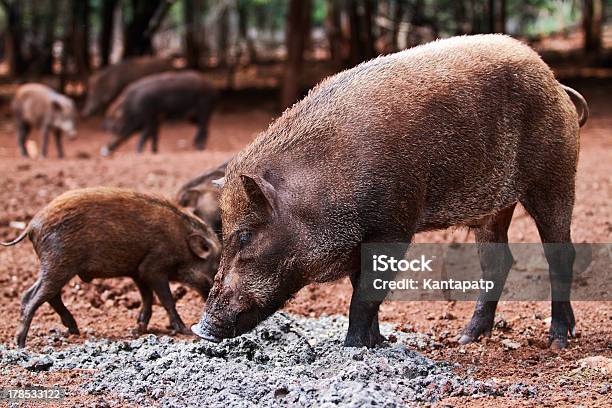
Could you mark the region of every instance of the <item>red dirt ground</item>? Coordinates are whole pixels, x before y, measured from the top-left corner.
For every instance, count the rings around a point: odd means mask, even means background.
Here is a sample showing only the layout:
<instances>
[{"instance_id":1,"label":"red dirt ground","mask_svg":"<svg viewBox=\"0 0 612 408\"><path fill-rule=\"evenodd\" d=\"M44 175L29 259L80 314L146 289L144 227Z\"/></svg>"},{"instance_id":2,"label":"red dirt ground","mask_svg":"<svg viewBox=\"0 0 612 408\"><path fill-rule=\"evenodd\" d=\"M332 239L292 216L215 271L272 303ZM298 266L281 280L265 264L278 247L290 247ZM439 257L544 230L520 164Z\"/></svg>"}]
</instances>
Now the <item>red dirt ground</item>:
<instances>
[{"instance_id":1,"label":"red dirt ground","mask_svg":"<svg viewBox=\"0 0 612 408\"><path fill-rule=\"evenodd\" d=\"M498 310L499 329L489 338L477 344L457 346L456 337L473 312L473 302L439 302L387 302L381 309L381 320L395 323L404 329L429 333L438 342L436 347L420 351L433 358L458 363L457 372L468 373L478 378L532 384L539 390L536 399L489 398L485 399L449 398L441 403L462 406L496 405L609 406L612 392L600 393L604 384L612 382L612 374L580 368L579 360L589 356L612 357L612 302L574 302L580 336L565 350L556 352L546 349L549 307L547 302L508 302L501 304ZM110 139L99 127L99 117L79 123L79 139L65 142L68 159L61 161L54 158L55 150L51 149L52 159L23 159L18 156L12 123L7 115L0 120L0 239L7 240L19 232L8 225L13 221L27 221L50 200L68 189L101 185L126 187L173 196L180 185L200 172L225 160L245 145L277 115L267 102L253 100L250 108L223 108L213 116L208 147L205 152L193 152L190 143L196 128L181 124L168 124L161 131L160 155L135 155L135 139L110 158L98 157L99 148ZM574 242L609 242L612 234L612 80L583 80L568 84L583 92L590 104L592 117L582 131L573 232ZM131 337L139 306L139 297L135 286L128 280L95 281L89 284L74 279L64 289L62 298L79 323L83 335L66 339L68 343L82 342L91 336L115 339ZM37 277L37 259L29 243L0 250L0 343L12 343L18 320L20 296ZM288 311L313 317L325 314L347 313L351 292L349 283L345 280L331 284L311 286L304 289L285 307ZM47 345L49 330L64 330L58 318L47 304L36 313L28 339L28 346L37 349ZM510 231L511 242L538 242L537 232L532 221L520 208L516 213ZM72 387L82 380L60 373L36 375L16 369L14 375L1 379L0 384L20 377L27 381ZM198 320L204 304L192 291L180 290L184 295L178 302L179 313L188 324ZM462 242L474 239L468 231L460 229L421 234L416 238L417 242ZM153 333L168 333L166 313L156 304L151 325ZM506 350L501 343L505 338L521 344L517 350ZM75 397L64 402L69 405L81 400Z\"/></svg>"}]
</instances>

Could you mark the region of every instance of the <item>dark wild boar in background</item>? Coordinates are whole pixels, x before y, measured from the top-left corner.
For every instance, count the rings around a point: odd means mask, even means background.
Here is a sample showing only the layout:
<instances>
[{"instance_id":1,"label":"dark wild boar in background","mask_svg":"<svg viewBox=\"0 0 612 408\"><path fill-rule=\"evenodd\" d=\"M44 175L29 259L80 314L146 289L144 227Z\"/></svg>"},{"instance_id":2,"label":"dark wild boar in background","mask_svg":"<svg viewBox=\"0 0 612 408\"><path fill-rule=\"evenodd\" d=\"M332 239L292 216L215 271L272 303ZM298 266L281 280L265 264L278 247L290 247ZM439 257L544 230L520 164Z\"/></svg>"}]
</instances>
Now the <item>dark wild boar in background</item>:
<instances>
[{"instance_id":1,"label":"dark wild boar in background","mask_svg":"<svg viewBox=\"0 0 612 408\"><path fill-rule=\"evenodd\" d=\"M129 138L135 132L142 131L137 148L139 153L143 151L145 142L150 139L152 151L157 153L158 145L158 135L160 123L165 119L189 119L196 122L198 128L194 141L194 146L199 150L204 149L208 133L208 123L216 101L217 94L212 84L201 74L195 71L179 71L152 75L134 82L126 88L108 109L103 126L108 131L113 132L115 136L110 144L102 149L101 154L105 156L110 154Z\"/></svg>"},{"instance_id":2,"label":"dark wild boar in background","mask_svg":"<svg viewBox=\"0 0 612 408\"><path fill-rule=\"evenodd\" d=\"M504 35L477 35L442 40L369 61L325 80L285 113L228 164L221 198L223 245L220 267L200 322L192 328L199 336L215 341L247 332L284 304L300 288L312 282L327 282L349 275L353 288L345 346L372 346L383 340L378 329L379 302L365 300L360 291L360 244L371 242L409 242L415 233L458 225L474 228L477 241L503 243L501 264L482 244L480 252L484 278L493 277L500 290L512 263L507 231L516 204L520 202L534 219L543 243L561 243L561 246L544 246L552 278L558 278L552 288L552 321L548 339L553 347L566 347L575 324L569 296L574 251L570 239L575 177L579 146L579 128L587 119L586 101L575 91L561 85L535 51L520 42ZM497 301L479 301L461 342L473 341L491 332Z\"/></svg>"},{"instance_id":3,"label":"dark wild boar in background","mask_svg":"<svg viewBox=\"0 0 612 408\"><path fill-rule=\"evenodd\" d=\"M212 227L221 241L222 237L222 230L221 215L219 205L220 193L220 189L215 181L224 178L228 160L217 167L206 171L183 185L179 190L176 196L176 200L179 205L190 209L199 217Z\"/></svg>"},{"instance_id":4,"label":"dark wild boar in background","mask_svg":"<svg viewBox=\"0 0 612 408\"><path fill-rule=\"evenodd\" d=\"M42 129L42 139L41 156L46 158L48 151L49 139L52 132L55 141L58 157L62 158L64 154L62 142L62 134L64 133L71 138L76 138L75 122L76 118L76 110L73 101L69 98L55 91L46 85L33 83L23 85L18 88L12 102L11 106L15 121L20 152L23 157L28 157L26 142L32 128Z\"/></svg>"},{"instance_id":5,"label":"dark wild boar in background","mask_svg":"<svg viewBox=\"0 0 612 408\"><path fill-rule=\"evenodd\" d=\"M174 68L172 60L146 56L143 57L136 57L127 59L121 62L107 67L89 77L87 85L87 95L85 104L82 111L82 116L89 116L104 111L107 107L121 92L128 85L137 80L152 74L173 70Z\"/></svg>"},{"instance_id":6,"label":"dark wild boar in background","mask_svg":"<svg viewBox=\"0 0 612 408\"><path fill-rule=\"evenodd\" d=\"M191 333L178 315L168 281L182 282L196 290L203 298L207 297L217 269L221 247L213 231L203 221L160 197L116 188L90 188L64 193L36 214L24 232L13 241L2 245L14 245L28 236L40 260L40 277L22 297L21 320L16 341L23 348L34 313L43 303L48 302L58 314L70 333L79 334L76 321L63 303L61 297L61 288L77 274L85 283L97 278L132 277L142 295L142 307L138 319L138 332L146 331L152 312L153 292L169 315L172 330L183 333Z\"/></svg>"}]
</instances>

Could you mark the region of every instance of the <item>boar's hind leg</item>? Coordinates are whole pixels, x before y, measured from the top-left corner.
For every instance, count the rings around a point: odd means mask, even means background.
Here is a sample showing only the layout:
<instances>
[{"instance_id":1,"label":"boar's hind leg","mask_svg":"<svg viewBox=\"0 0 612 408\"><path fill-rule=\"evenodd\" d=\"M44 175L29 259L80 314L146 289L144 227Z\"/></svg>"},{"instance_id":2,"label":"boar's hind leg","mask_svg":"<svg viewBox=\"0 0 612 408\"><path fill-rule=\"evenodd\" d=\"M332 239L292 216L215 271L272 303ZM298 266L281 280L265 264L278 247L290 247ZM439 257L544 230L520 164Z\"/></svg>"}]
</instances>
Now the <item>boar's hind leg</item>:
<instances>
[{"instance_id":1,"label":"boar's hind leg","mask_svg":"<svg viewBox=\"0 0 612 408\"><path fill-rule=\"evenodd\" d=\"M211 108L208 106L204 107L199 114L197 121L198 128L194 140L194 147L198 150L204 150L208 136L208 130L209 122L211 114Z\"/></svg>"},{"instance_id":2,"label":"boar's hind leg","mask_svg":"<svg viewBox=\"0 0 612 408\"><path fill-rule=\"evenodd\" d=\"M30 131L30 125L21 121L17 123L18 135L18 142L20 153L23 157L29 157L26 147L26 142L28 135Z\"/></svg>"},{"instance_id":3,"label":"boar's hind leg","mask_svg":"<svg viewBox=\"0 0 612 408\"><path fill-rule=\"evenodd\" d=\"M59 295L63 286L71 278L57 280L51 279L45 273L41 273L41 277L24 295L22 299L21 312L21 319L17 334L16 340L18 347L24 347L26 338L34 315L36 311L43 303L51 301L55 296Z\"/></svg>"},{"instance_id":4,"label":"boar's hind leg","mask_svg":"<svg viewBox=\"0 0 612 408\"><path fill-rule=\"evenodd\" d=\"M159 125L156 121L152 121L154 122L149 123L146 127L141 133L137 146L137 152L141 154L144 150L145 145L147 140L151 139L151 148L153 153L157 153L158 147L158 129Z\"/></svg>"},{"instance_id":5,"label":"boar's hind leg","mask_svg":"<svg viewBox=\"0 0 612 408\"><path fill-rule=\"evenodd\" d=\"M544 248L544 252L549 266L549 276L551 281L552 319L549 334L549 344L551 348L564 348L568 346L568 334L575 335L575 319L570 300L570 295L575 255L575 250L571 242L570 229L574 198L573 184L568 188L555 188L554 200L548 200L549 196L545 195L535 195L526 198L523 204L536 223L537 228ZM541 191L553 191L549 185L547 190Z\"/></svg>"},{"instance_id":6,"label":"boar's hind leg","mask_svg":"<svg viewBox=\"0 0 612 408\"><path fill-rule=\"evenodd\" d=\"M507 232L511 221L515 206L514 204L493 216L475 230L475 237L478 244L478 250L483 280L494 281L494 289L490 292L481 291L471 320L464 330L459 341L460 345L476 341L482 336L490 336L493 327L496 308L509 272L513 263L513 258L508 243L508 237Z\"/></svg>"},{"instance_id":7,"label":"boar's hind leg","mask_svg":"<svg viewBox=\"0 0 612 408\"><path fill-rule=\"evenodd\" d=\"M68 332L71 334L80 334L77 324L74 318L70 312L66 307L63 302L61 298L61 294L58 293L56 296L49 300L49 303L56 312L59 315L64 326L68 328Z\"/></svg>"},{"instance_id":8,"label":"boar's hind leg","mask_svg":"<svg viewBox=\"0 0 612 408\"><path fill-rule=\"evenodd\" d=\"M346 338L345 337L344 347L373 347L386 339L380 333L378 319L378 312L381 301L372 301L363 299L361 292L360 294L359 277L357 274L351 276L351 282L353 289L353 294L351 300L349 314L349 326Z\"/></svg>"},{"instance_id":9,"label":"boar's hind leg","mask_svg":"<svg viewBox=\"0 0 612 408\"><path fill-rule=\"evenodd\" d=\"M152 314L152 310L153 294L151 289L148 285L143 282L139 280L134 280L137 286L141 295L142 301L142 305L141 310L139 314L137 322L138 324L137 329L137 333L142 334L146 332Z\"/></svg>"}]
</instances>

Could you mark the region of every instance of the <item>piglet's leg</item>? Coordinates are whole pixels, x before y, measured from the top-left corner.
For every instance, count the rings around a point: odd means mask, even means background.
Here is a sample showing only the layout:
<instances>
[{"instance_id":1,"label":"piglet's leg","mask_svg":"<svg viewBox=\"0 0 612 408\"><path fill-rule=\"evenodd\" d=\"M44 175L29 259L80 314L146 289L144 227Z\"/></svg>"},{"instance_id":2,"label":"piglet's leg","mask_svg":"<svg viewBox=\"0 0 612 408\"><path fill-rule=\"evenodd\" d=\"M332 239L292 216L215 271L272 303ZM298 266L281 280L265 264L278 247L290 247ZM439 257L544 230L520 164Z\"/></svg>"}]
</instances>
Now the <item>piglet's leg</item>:
<instances>
[{"instance_id":1,"label":"piglet's leg","mask_svg":"<svg viewBox=\"0 0 612 408\"><path fill-rule=\"evenodd\" d=\"M62 135L61 130L57 129L54 132L54 136L55 142L58 158L63 158L64 156L64 152L62 142Z\"/></svg>"},{"instance_id":2,"label":"piglet's leg","mask_svg":"<svg viewBox=\"0 0 612 408\"><path fill-rule=\"evenodd\" d=\"M142 305L141 310L138 317L138 321L137 332L141 334L146 332L152 314L152 310L153 294L151 289L148 285L143 282L139 280L134 280L137 286L141 295L142 301Z\"/></svg>"},{"instance_id":3,"label":"piglet's leg","mask_svg":"<svg viewBox=\"0 0 612 408\"><path fill-rule=\"evenodd\" d=\"M158 276L154 280L149 283L156 294L160 302L167 311L172 329L177 332L185 334L192 334L191 330L184 324L176 309L175 302L172 295L167 278Z\"/></svg>"},{"instance_id":4,"label":"piglet's leg","mask_svg":"<svg viewBox=\"0 0 612 408\"><path fill-rule=\"evenodd\" d=\"M18 138L18 142L20 153L23 157L28 157L28 153L26 147L26 141L30 130L30 126L24 122L17 122Z\"/></svg>"},{"instance_id":5,"label":"piglet's leg","mask_svg":"<svg viewBox=\"0 0 612 408\"><path fill-rule=\"evenodd\" d=\"M48 301L48 302L60 317L63 324L68 328L68 333L77 335L80 334L77 324L73 316L64 304L61 298L61 294L57 294L57 295Z\"/></svg>"},{"instance_id":6,"label":"piglet's leg","mask_svg":"<svg viewBox=\"0 0 612 408\"><path fill-rule=\"evenodd\" d=\"M47 157L48 149L49 142L50 132L49 126L45 126L43 129L41 155L43 158Z\"/></svg>"}]
</instances>

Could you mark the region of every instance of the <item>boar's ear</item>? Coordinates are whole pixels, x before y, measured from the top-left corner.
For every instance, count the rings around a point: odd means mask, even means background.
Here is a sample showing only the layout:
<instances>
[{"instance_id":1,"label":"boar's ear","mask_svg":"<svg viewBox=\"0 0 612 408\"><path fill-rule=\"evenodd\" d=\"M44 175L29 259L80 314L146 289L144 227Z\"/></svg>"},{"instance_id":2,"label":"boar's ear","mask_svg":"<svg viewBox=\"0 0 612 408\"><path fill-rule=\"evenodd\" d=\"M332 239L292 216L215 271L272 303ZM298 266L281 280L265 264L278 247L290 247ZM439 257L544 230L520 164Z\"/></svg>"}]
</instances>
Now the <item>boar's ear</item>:
<instances>
[{"instance_id":1,"label":"boar's ear","mask_svg":"<svg viewBox=\"0 0 612 408\"><path fill-rule=\"evenodd\" d=\"M201 259L206 260L212 253L213 249L213 245L209 239L204 236L200 234L191 234L187 239L190 248L193 253Z\"/></svg>"},{"instance_id":2,"label":"boar's ear","mask_svg":"<svg viewBox=\"0 0 612 408\"><path fill-rule=\"evenodd\" d=\"M240 176L244 189L253 208L257 211L262 211L267 215L271 215L276 212L276 200L277 194L275 188L263 178L259 176L253 176L242 174Z\"/></svg>"}]
</instances>

